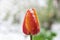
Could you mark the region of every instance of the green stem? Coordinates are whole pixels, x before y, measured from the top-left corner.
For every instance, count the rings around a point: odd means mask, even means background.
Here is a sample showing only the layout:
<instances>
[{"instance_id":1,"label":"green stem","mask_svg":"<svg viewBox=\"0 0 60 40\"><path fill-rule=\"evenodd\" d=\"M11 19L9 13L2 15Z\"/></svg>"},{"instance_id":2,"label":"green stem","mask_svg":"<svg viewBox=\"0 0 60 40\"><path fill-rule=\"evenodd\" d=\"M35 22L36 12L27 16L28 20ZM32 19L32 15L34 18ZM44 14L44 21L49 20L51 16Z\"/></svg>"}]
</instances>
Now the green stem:
<instances>
[{"instance_id":1,"label":"green stem","mask_svg":"<svg viewBox=\"0 0 60 40\"><path fill-rule=\"evenodd\" d=\"M30 40L32 40L32 35L30 35Z\"/></svg>"}]
</instances>

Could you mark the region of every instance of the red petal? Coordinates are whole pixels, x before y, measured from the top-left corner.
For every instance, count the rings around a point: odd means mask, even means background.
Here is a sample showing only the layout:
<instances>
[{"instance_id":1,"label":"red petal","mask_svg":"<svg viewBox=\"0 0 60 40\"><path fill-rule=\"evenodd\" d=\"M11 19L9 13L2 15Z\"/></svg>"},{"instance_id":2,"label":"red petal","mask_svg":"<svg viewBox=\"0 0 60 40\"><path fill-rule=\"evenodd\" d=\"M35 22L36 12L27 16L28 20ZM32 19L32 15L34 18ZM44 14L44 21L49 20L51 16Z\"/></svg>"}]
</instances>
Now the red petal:
<instances>
[{"instance_id":1,"label":"red petal","mask_svg":"<svg viewBox=\"0 0 60 40\"><path fill-rule=\"evenodd\" d=\"M25 17L23 27L23 32L26 34L32 34L32 35L36 34L40 31L39 24L37 16L35 9L29 9L26 14Z\"/></svg>"}]
</instances>

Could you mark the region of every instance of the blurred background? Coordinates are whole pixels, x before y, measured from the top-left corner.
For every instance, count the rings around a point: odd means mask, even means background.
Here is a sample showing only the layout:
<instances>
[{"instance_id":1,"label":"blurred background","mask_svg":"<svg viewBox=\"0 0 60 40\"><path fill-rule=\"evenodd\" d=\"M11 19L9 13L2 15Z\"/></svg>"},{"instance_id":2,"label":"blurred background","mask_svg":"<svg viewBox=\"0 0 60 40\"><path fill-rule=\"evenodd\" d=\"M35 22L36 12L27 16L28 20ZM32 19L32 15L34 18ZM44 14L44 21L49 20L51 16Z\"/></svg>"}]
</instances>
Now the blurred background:
<instances>
[{"instance_id":1,"label":"blurred background","mask_svg":"<svg viewBox=\"0 0 60 40\"><path fill-rule=\"evenodd\" d=\"M26 10L30 8L35 8L37 12L40 24L40 33L36 35L33 36L32 40L60 40L60 0L0 0L0 40L30 40L30 39L29 35L24 35L23 31L22 30L22 26L25 13L26 15Z\"/></svg>"}]
</instances>

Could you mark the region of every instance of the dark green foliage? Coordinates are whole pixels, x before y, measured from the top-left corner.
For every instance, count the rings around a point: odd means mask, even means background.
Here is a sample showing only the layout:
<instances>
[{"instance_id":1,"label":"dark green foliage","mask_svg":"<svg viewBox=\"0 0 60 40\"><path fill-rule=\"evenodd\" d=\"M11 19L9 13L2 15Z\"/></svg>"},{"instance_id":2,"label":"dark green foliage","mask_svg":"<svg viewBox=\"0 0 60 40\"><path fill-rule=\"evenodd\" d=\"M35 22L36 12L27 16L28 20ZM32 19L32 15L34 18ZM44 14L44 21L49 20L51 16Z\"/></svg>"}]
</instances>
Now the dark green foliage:
<instances>
[{"instance_id":1,"label":"dark green foliage","mask_svg":"<svg viewBox=\"0 0 60 40\"><path fill-rule=\"evenodd\" d=\"M42 29L43 31L38 35L33 36L33 40L52 40L54 36L55 38L56 34L55 33L50 31L49 29L49 31L44 29Z\"/></svg>"}]
</instances>

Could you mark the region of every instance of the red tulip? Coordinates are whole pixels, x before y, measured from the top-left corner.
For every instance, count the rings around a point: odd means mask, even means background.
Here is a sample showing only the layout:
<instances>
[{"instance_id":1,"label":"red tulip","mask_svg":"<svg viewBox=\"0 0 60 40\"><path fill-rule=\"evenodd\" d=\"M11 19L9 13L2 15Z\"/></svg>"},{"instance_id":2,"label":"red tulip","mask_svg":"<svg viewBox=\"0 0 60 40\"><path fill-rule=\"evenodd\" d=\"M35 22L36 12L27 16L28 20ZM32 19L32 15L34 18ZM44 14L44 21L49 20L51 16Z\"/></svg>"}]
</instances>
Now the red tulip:
<instances>
[{"instance_id":1,"label":"red tulip","mask_svg":"<svg viewBox=\"0 0 60 40\"><path fill-rule=\"evenodd\" d=\"M24 19L23 26L23 31L26 35L30 35L28 34L33 35L34 35L38 33L40 31L40 27L38 19L36 12L36 10L34 9L28 9Z\"/></svg>"}]
</instances>

